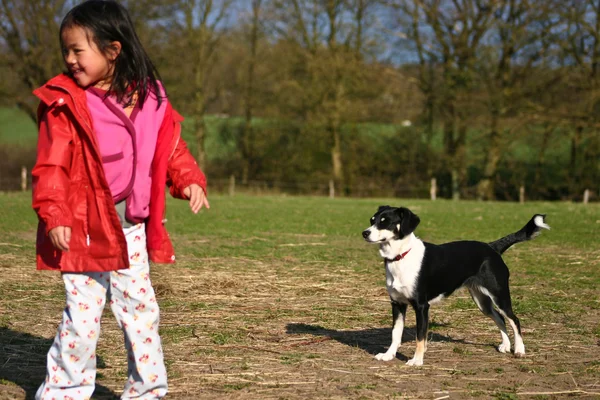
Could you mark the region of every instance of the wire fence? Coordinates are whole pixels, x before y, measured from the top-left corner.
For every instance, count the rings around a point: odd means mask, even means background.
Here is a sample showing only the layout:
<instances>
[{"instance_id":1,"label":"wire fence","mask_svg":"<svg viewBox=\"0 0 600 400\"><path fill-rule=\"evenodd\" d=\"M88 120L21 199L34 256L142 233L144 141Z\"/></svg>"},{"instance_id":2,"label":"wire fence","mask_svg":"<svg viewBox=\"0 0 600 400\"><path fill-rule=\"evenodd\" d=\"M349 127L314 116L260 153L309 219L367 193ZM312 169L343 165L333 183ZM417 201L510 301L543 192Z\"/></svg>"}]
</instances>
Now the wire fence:
<instances>
[{"instance_id":1,"label":"wire fence","mask_svg":"<svg viewBox=\"0 0 600 400\"><path fill-rule=\"evenodd\" d=\"M429 182L414 182L409 185L398 183L383 183L375 179L363 179L353 184L347 184L337 187L332 180L326 181L295 181L265 180L250 180L242 182L231 175L228 179L222 178L210 179L209 186L210 193L225 194L233 196L237 193L257 195L296 195L338 197L369 198L407 198L435 200L440 197L435 177ZM31 176L24 166L19 174L6 175L0 171L0 191L26 191L31 189L32 185ZM594 191L587 189L580 194L574 195L568 199L578 202L587 203L600 201L600 196ZM477 186L463 188L463 199L477 199ZM527 200L527 193L523 185L514 196L514 200L523 203Z\"/></svg>"},{"instance_id":2,"label":"wire fence","mask_svg":"<svg viewBox=\"0 0 600 400\"><path fill-rule=\"evenodd\" d=\"M343 186L337 190L331 181L295 181L265 180L251 180L244 182L231 178L217 178L209 179L209 189L210 193L226 194L233 195L237 194L270 195L284 194L291 195L325 196L334 197L381 197L428 198L430 189L426 184L417 184L410 187L399 185L395 186L385 185L381 186L374 182L367 184L363 182ZM7 176L0 173L0 191L21 191L30 190L32 186L31 176L24 172L22 176Z\"/></svg>"}]
</instances>

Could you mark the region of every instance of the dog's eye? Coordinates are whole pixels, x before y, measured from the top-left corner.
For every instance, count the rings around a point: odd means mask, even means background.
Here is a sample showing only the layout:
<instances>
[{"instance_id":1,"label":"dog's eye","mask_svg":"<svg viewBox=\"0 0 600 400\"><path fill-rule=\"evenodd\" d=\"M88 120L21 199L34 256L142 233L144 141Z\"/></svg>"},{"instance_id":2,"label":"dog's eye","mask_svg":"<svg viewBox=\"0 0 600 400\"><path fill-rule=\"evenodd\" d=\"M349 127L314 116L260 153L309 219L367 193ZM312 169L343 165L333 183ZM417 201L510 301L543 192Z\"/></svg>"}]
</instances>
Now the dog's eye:
<instances>
[{"instance_id":1,"label":"dog's eye","mask_svg":"<svg viewBox=\"0 0 600 400\"><path fill-rule=\"evenodd\" d=\"M385 217L382 217L381 220L381 222L384 222L385 221Z\"/></svg>"}]
</instances>

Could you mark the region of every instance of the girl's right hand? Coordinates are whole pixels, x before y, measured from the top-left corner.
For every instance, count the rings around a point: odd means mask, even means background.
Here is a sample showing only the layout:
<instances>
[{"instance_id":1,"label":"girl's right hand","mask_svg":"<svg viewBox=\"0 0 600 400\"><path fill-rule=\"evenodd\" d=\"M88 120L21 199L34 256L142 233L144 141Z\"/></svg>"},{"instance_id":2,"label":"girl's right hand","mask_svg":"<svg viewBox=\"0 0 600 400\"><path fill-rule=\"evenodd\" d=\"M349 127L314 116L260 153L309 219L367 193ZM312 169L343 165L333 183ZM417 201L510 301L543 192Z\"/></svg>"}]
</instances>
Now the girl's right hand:
<instances>
[{"instance_id":1,"label":"girl's right hand","mask_svg":"<svg viewBox=\"0 0 600 400\"><path fill-rule=\"evenodd\" d=\"M69 243L71 239L71 227L65 226L57 226L49 231L48 235L54 247L62 251L69 251Z\"/></svg>"},{"instance_id":2,"label":"girl's right hand","mask_svg":"<svg viewBox=\"0 0 600 400\"><path fill-rule=\"evenodd\" d=\"M194 214L197 214L199 210L203 207L210 208L209 202L203 189L199 185L194 183L184 189L183 192L184 196L189 199L190 208Z\"/></svg>"}]
</instances>

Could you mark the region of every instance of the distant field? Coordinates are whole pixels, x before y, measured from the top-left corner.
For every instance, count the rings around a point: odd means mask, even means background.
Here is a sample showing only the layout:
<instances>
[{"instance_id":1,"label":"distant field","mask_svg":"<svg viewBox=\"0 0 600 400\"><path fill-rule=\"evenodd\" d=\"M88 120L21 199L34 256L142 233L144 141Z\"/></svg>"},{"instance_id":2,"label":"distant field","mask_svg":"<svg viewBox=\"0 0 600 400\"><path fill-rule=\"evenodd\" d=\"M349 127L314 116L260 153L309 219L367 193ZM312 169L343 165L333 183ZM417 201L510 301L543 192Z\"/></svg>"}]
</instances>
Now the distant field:
<instances>
[{"instance_id":1,"label":"distant field","mask_svg":"<svg viewBox=\"0 0 600 400\"><path fill-rule=\"evenodd\" d=\"M35 146L37 139L37 128L35 123L23 112L16 108L4 108L0 107L0 146L4 144L13 145L15 144L23 146ZM213 158L218 159L235 150L235 144L226 138L220 138L219 130L225 123L236 124L236 118L227 119L210 116L207 119L207 124L208 132L206 144L209 160ZM183 127L183 135L192 150L195 149L194 134L191 123L191 119L185 119Z\"/></svg>"},{"instance_id":2,"label":"distant field","mask_svg":"<svg viewBox=\"0 0 600 400\"><path fill-rule=\"evenodd\" d=\"M31 145L35 145L37 138L37 128L35 123L22 111L16 108L4 108L0 107L0 145L4 143L12 144Z\"/></svg>"},{"instance_id":3,"label":"distant field","mask_svg":"<svg viewBox=\"0 0 600 400\"><path fill-rule=\"evenodd\" d=\"M238 150L235 140L235 130L243 121L238 117L223 117L208 115L205 120L207 129L205 145L208 160L220 160L228 158ZM23 112L15 108L0 108L0 146L5 143L35 146L37 138L37 129L35 123ZM349 124L343 128L345 132L357 130L372 143L377 147L386 148L386 142L399 134L407 135L412 138L417 134L414 128L406 128L389 124L369 123ZM520 161L537 162L542 139L540 133L534 131L519 135L513 135L505 150L514 159ZM562 165L568 164L569 148L568 133L556 130L547 146L546 158ZM483 162L486 142L485 133L478 129L471 129L468 133L468 157L471 163L478 164ZM182 134L191 150L195 151L196 146L191 116L185 118ZM439 152L442 148L443 135L439 131L432 140L432 147ZM260 126L268 122L257 118L253 124Z\"/></svg>"},{"instance_id":4,"label":"distant field","mask_svg":"<svg viewBox=\"0 0 600 400\"><path fill-rule=\"evenodd\" d=\"M161 332L169 371L171 399L378 399L401 398L438 399L473 398L518 399L592 398L600 395L600 211L600 204L542 203L498 203L376 199L335 199L308 197L211 196L211 209L193 217L185 202L168 200L167 224L178 253L178 264L153 266L152 275L161 307ZM364 243L360 235L378 204L406 205L422 217L417 236L435 243L459 239L493 240L522 227L534 213L546 213L551 229L534 240L509 250L504 257L510 267L514 308L522 323L527 356L520 360L494 350L501 338L493 322L481 314L464 289L432 309L428 351L422 368L404 366L414 351L415 314L409 311L403 344L396 360L386 363L375 361L374 355L389 346L391 317L383 267L375 246ZM30 193L0 194L0 399L23 399L32 394L44 375L44 359L56 329L65 298L59 274L34 271L35 216L30 209ZM120 330L107 309L99 346L98 399L111 399L120 393L127 371Z\"/></svg>"}]
</instances>

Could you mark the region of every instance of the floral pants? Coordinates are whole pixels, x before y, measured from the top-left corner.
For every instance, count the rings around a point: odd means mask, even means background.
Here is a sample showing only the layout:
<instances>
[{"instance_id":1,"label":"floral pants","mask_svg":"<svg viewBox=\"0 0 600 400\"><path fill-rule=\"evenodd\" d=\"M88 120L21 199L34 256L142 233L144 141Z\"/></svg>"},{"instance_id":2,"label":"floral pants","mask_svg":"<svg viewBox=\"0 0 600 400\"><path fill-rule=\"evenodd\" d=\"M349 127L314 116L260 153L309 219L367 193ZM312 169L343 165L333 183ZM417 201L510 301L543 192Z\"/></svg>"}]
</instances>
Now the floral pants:
<instances>
[{"instance_id":1,"label":"floral pants","mask_svg":"<svg viewBox=\"0 0 600 400\"><path fill-rule=\"evenodd\" d=\"M128 357L128 377L121 399L155 399L164 397L167 392L167 376L158 329L159 321L159 309L150 280L144 224L138 224L124 230L130 258L130 268L111 272L73 273L66 273L62 275L66 291L66 304L56 337L47 357L47 372L46 379L36 393L36 399L45 400L90 399L95 388L96 368L96 347L100 331L100 321L107 299L119 326L123 330Z\"/></svg>"}]
</instances>

